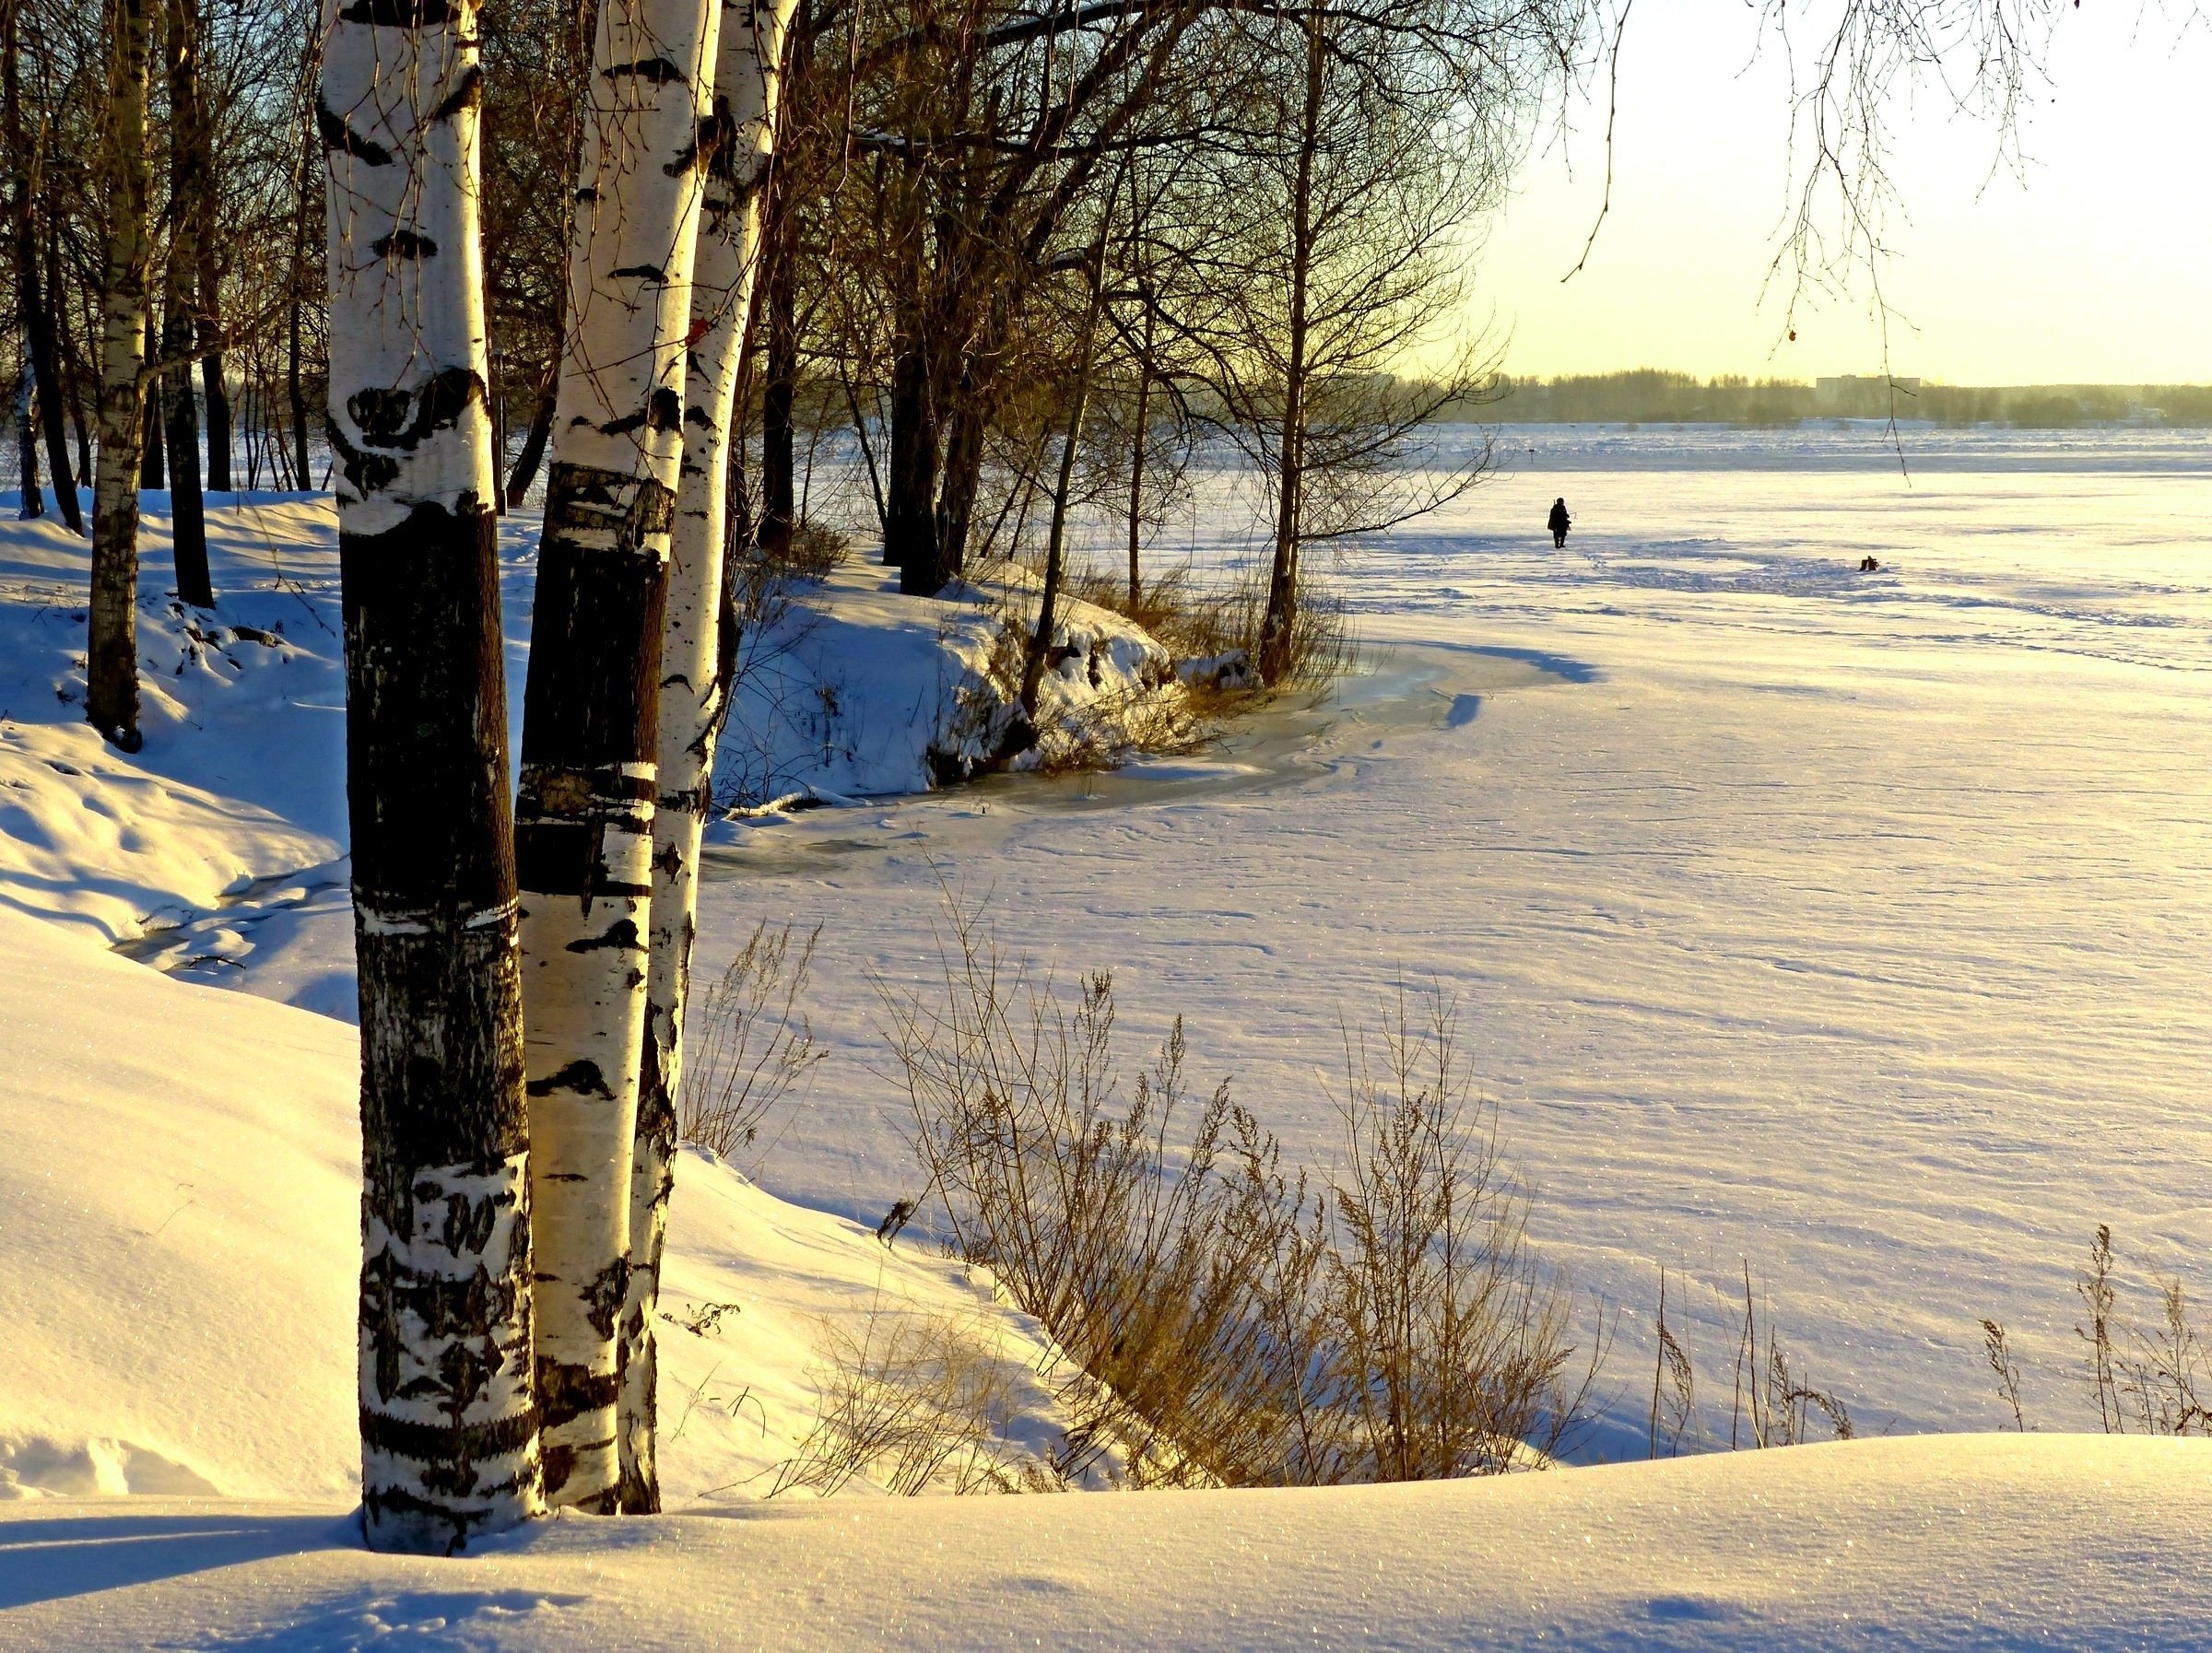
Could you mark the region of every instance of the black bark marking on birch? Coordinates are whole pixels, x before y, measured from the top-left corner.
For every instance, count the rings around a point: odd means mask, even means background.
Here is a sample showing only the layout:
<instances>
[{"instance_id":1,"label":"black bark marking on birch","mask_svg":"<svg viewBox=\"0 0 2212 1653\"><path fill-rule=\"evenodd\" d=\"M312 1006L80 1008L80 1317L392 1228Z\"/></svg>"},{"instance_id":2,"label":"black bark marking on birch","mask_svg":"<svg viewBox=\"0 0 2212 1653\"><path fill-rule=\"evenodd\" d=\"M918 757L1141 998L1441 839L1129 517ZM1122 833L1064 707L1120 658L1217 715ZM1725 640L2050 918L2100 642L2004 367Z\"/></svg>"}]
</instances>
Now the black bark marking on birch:
<instances>
[{"instance_id":1,"label":"black bark marking on birch","mask_svg":"<svg viewBox=\"0 0 2212 1653\"><path fill-rule=\"evenodd\" d=\"M472 63L465 70L453 90L423 117L423 124L448 121L460 112L481 106L483 78L480 64Z\"/></svg>"},{"instance_id":2,"label":"black bark marking on birch","mask_svg":"<svg viewBox=\"0 0 2212 1653\"><path fill-rule=\"evenodd\" d=\"M682 68L665 56L657 56L608 65L601 71L602 76L610 80L634 76L654 85L687 84L688 78Z\"/></svg>"},{"instance_id":3,"label":"black bark marking on birch","mask_svg":"<svg viewBox=\"0 0 2212 1653\"><path fill-rule=\"evenodd\" d=\"M466 6L450 4L448 0L353 0L352 4L341 6L336 15L339 22L416 30L443 27L465 19Z\"/></svg>"},{"instance_id":4,"label":"black bark marking on birch","mask_svg":"<svg viewBox=\"0 0 2212 1653\"><path fill-rule=\"evenodd\" d=\"M485 401L488 393L482 379L471 369L451 368L441 370L417 391L375 387L360 390L346 399L347 413L365 447L410 453L435 431L457 424L472 402ZM332 448L347 480L364 498L390 487L398 475L399 462L386 453L368 452L354 445L335 419L325 424ZM475 509L474 495L466 502Z\"/></svg>"},{"instance_id":5,"label":"black bark marking on birch","mask_svg":"<svg viewBox=\"0 0 2212 1653\"><path fill-rule=\"evenodd\" d=\"M627 1257L616 1259L595 1275L584 1296L587 1306L587 1319L601 1337L613 1338L627 1294L629 1265ZM618 1375L610 1383L610 1399L619 1390Z\"/></svg>"},{"instance_id":6,"label":"black bark marking on birch","mask_svg":"<svg viewBox=\"0 0 2212 1653\"><path fill-rule=\"evenodd\" d=\"M609 272L610 278L637 278L657 285L665 285L667 279L664 268L657 265L641 264L615 268Z\"/></svg>"},{"instance_id":7,"label":"black bark marking on birch","mask_svg":"<svg viewBox=\"0 0 2212 1653\"><path fill-rule=\"evenodd\" d=\"M726 97L719 92L714 95L711 111L700 120L694 149L696 156L704 161L710 179L727 184L734 182L739 126Z\"/></svg>"},{"instance_id":8,"label":"black bark marking on birch","mask_svg":"<svg viewBox=\"0 0 2212 1653\"><path fill-rule=\"evenodd\" d=\"M381 145L354 132L343 118L331 110L318 93L315 112L317 130L326 149L336 150L354 157L369 166L381 167L394 164L392 152Z\"/></svg>"},{"instance_id":9,"label":"black bark marking on birch","mask_svg":"<svg viewBox=\"0 0 2212 1653\"><path fill-rule=\"evenodd\" d=\"M564 1090L585 1096L595 1096L612 1101L613 1094L597 1064L586 1059L580 1059L568 1064L552 1075L527 1082L526 1090L529 1096L545 1096Z\"/></svg>"},{"instance_id":10,"label":"black bark marking on birch","mask_svg":"<svg viewBox=\"0 0 2212 1653\"><path fill-rule=\"evenodd\" d=\"M373 255L381 259L405 258L418 259L436 256L439 252L438 243L430 238L406 229L400 229L371 242L371 249Z\"/></svg>"},{"instance_id":11,"label":"black bark marking on birch","mask_svg":"<svg viewBox=\"0 0 2212 1653\"><path fill-rule=\"evenodd\" d=\"M566 944L565 951L579 955L602 950L645 951L645 944L640 937L634 920L625 918L616 921L606 932L594 938L582 938Z\"/></svg>"}]
</instances>

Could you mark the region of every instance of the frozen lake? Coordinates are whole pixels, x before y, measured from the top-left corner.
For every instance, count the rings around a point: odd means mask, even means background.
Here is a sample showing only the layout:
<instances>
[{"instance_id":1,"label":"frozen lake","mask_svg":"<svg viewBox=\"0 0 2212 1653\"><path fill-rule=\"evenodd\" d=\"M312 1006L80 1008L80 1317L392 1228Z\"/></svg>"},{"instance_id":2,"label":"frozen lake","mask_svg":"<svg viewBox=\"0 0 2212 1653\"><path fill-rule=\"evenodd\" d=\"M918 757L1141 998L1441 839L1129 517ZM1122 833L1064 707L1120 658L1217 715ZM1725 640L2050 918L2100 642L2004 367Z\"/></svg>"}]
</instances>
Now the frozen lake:
<instances>
[{"instance_id":1,"label":"frozen lake","mask_svg":"<svg viewBox=\"0 0 2212 1653\"><path fill-rule=\"evenodd\" d=\"M1624 1313L1611 1382L1633 1397L1660 1265L1719 1285L1750 1263L1808 1375L1850 1401L1862 1428L1995 1427L2001 1415L1978 1350L1985 1314L2011 1327L2033 1422L2084 1424L2070 1273L2100 1221L2127 1252L2195 1272L2212 1249L2212 970L2211 451L2194 435L1907 432L1910 479L1869 433L1677 433L1509 431L1510 470L1439 516L1347 557L1339 575L1372 657L1428 698L1418 716L1396 695L1335 719L1287 784L1148 788L1112 806L1073 810L1001 789L805 818L747 873L725 862L702 911L702 969L715 968L756 916L823 926L815 1019L838 1053L766 1173L776 1191L874 1219L913 1187L869 981L924 974L943 880L991 904L1003 945L1062 969L1112 967L1127 1026L1144 1038L1185 1016L1196 1079L1225 1074L1298 1159L1325 1158L1335 1136L1323 1080L1337 1065L1337 1015L1371 1025L1394 980L1436 981L1458 996L1470 1063L1536 1197L1533 1224L1547 1253ZM1724 1427L1730 1340L1708 1298L1690 1348ZM1564 553L1541 530L1551 498L1564 495L1578 524ZM840 853L794 854L808 835L839 840Z\"/></svg>"}]
</instances>

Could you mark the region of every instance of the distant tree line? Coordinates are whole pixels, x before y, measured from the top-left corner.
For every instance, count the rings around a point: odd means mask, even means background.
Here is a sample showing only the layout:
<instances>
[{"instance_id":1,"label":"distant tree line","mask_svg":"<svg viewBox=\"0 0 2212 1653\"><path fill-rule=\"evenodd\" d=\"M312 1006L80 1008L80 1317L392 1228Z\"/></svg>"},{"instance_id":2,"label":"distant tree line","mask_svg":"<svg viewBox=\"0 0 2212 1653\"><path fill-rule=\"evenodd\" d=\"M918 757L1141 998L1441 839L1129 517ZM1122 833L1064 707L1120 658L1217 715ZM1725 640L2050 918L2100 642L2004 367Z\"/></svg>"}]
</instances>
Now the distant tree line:
<instances>
[{"instance_id":1,"label":"distant tree line","mask_svg":"<svg viewBox=\"0 0 2212 1653\"><path fill-rule=\"evenodd\" d=\"M1449 417L1524 423L1710 423L1768 428L1839 417L2052 428L2125 423L2185 428L2212 427L2212 386L2185 384L1967 386L1917 381L1888 393L1879 376L1865 376L1827 391L1805 381L1724 375L1707 379L1672 370L1640 369L1616 372L1543 379L1500 376L1488 396L1453 402Z\"/></svg>"}]
</instances>

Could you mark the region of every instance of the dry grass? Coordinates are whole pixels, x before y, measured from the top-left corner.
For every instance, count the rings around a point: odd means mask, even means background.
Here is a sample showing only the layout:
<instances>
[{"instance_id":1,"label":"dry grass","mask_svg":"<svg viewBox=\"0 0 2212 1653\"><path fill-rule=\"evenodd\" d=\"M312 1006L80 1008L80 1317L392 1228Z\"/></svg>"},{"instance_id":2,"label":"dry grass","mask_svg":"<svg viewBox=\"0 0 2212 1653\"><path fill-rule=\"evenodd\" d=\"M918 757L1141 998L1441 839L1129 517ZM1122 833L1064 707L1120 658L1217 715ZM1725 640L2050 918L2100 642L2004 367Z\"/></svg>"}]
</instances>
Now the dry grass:
<instances>
[{"instance_id":1,"label":"dry grass","mask_svg":"<svg viewBox=\"0 0 2212 1653\"><path fill-rule=\"evenodd\" d=\"M772 928L763 920L721 976L693 999L687 1016L686 1045L679 1099L679 1130L682 1139L753 1171L775 1142L762 1132L788 1102L801 1095L826 1051L816 1042L809 1019L799 1006L810 975L820 929L798 935L790 925Z\"/></svg>"},{"instance_id":2,"label":"dry grass","mask_svg":"<svg viewBox=\"0 0 2212 1653\"><path fill-rule=\"evenodd\" d=\"M1567 1340L1566 1293L1525 1248L1525 1201L1500 1172L1489 1110L1472 1102L1458 1065L1450 1004L1440 998L1416 1015L1404 995L1372 1049L1348 1033L1339 1108L1345 1132L1342 1166L1319 1190L1280 1167L1277 1145L1221 1084L1201 1102L1188 1089L1180 1025L1125 1091L1117 1061L1112 980L1094 974L1069 995L1000 956L956 905L939 997L884 992L891 1041L907 1083L913 1141L955 1252L992 1270L1017 1304L1038 1318L1082 1373L1065 1394L1076 1420L1061 1471L1075 1477L1103 1464L1134 1484L1281 1485L1467 1475L1541 1462L1581 1425L1603 1341L1583 1366Z\"/></svg>"},{"instance_id":3,"label":"dry grass","mask_svg":"<svg viewBox=\"0 0 2212 1653\"><path fill-rule=\"evenodd\" d=\"M898 1495L910 1496L933 1488L959 1493L1023 1490L1041 1482L1006 1438L1015 1409L1014 1374L1006 1359L987 1339L980 1322L886 1307L879 1297L856 1332L836 1322L824 1322L814 1377L820 1398L818 1419L787 1461L778 1467L770 1496L797 1488L829 1496L860 1477Z\"/></svg>"},{"instance_id":4,"label":"dry grass","mask_svg":"<svg viewBox=\"0 0 2212 1653\"><path fill-rule=\"evenodd\" d=\"M1125 579L1087 569L1070 573L1067 588L1074 596L1124 616L1157 638L1180 662L1241 653L1255 661L1267 590L1265 568L1250 570L1221 586L1202 586L1186 567L1168 570L1140 590L1137 602L1131 603ZM1358 652L1346 602L1330 583L1309 576L1301 588L1300 611L1293 627L1290 670L1270 690L1318 689L1357 667Z\"/></svg>"}]
</instances>

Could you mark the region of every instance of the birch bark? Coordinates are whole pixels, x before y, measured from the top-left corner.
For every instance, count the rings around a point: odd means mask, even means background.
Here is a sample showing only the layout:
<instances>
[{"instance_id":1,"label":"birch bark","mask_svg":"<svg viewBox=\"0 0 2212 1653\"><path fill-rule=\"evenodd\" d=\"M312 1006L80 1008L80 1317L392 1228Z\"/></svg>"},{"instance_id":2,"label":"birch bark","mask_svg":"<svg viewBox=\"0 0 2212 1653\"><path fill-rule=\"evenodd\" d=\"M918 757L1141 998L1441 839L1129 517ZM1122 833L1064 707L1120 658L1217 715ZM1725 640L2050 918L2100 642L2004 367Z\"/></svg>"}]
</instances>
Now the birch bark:
<instances>
[{"instance_id":1,"label":"birch bark","mask_svg":"<svg viewBox=\"0 0 2212 1653\"><path fill-rule=\"evenodd\" d=\"M141 374L147 331L147 287L151 252L147 225L147 112L149 0L112 0L106 112L100 167L109 225L102 296L101 373L88 640L88 719L110 743L128 753L140 749L135 612L139 515L138 482L143 454L146 385Z\"/></svg>"},{"instance_id":2,"label":"birch bark","mask_svg":"<svg viewBox=\"0 0 2212 1653\"><path fill-rule=\"evenodd\" d=\"M603 0L598 14L570 254L568 309L527 676L516 826L536 1247L537 1382L548 1499L605 1510L617 1484L618 1334L629 1255L630 1167L644 1020L660 644L681 435L686 338L701 182L700 144L721 6L711 0Z\"/></svg>"},{"instance_id":3,"label":"birch bark","mask_svg":"<svg viewBox=\"0 0 2212 1653\"><path fill-rule=\"evenodd\" d=\"M712 111L702 132L706 183L692 292L683 444L661 654L656 746L659 790L653 826L653 878L646 1020L631 1166L629 1270L622 1320L618 1508L650 1514L660 1508L654 1441L657 1357L653 1321L677 1133L682 1030L695 926L699 846L710 802L714 744L724 687L718 667L723 565L728 533L728 474L736 389L761 244L761 202L772 156L782 43L795 0L718 0L722 11Z\"/></svg>"},{"instance_id":4,"label":"birch bark","mask_svg":"<svg viewBox=\"0 0 2212 1653\"><path fill-rule=\"evenodd\" d=\"M331 358L328 430L335 463L347 685L347 767L362 1043L363 1203L359 1365L364 1535L375 1548L446 1553L543 1510L533 1367L531 1219L501 637L494 534L478 218L478 0L324 0L324 53L314 112L327 163Z\"/></svg>"}]
</instances>

